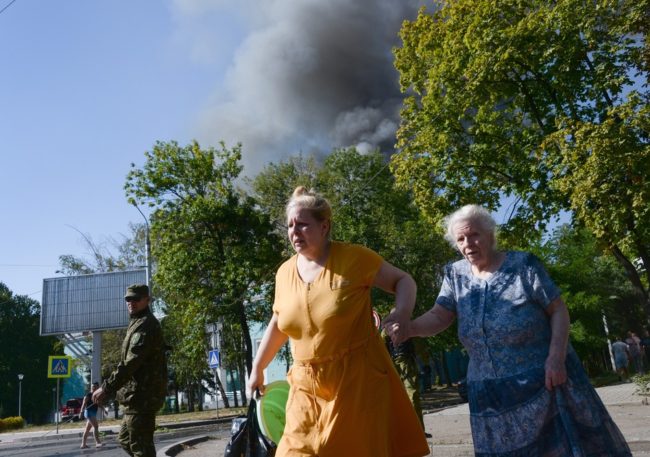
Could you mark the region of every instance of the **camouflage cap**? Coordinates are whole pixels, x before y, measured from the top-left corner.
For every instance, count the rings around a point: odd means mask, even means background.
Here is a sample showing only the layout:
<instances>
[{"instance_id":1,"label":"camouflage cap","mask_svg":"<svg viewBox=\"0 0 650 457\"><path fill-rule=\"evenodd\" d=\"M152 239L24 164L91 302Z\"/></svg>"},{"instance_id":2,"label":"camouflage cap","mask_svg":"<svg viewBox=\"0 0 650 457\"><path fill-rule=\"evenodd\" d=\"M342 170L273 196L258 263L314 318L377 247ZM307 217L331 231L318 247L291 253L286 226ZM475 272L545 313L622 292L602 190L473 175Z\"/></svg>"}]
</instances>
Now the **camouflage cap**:
<instances>
[{"instance_id":1,"label":"camouflage cap","mask_svg":"<svg viewBox=\"0 0 650 457\"><path fill-rule=\"evenodd\" d=\"M143 284L133 284L128 287L124 298L134 297L138 298L145 297L149 296L149 289L147 285Z\"/></svg>"}]
</instances>

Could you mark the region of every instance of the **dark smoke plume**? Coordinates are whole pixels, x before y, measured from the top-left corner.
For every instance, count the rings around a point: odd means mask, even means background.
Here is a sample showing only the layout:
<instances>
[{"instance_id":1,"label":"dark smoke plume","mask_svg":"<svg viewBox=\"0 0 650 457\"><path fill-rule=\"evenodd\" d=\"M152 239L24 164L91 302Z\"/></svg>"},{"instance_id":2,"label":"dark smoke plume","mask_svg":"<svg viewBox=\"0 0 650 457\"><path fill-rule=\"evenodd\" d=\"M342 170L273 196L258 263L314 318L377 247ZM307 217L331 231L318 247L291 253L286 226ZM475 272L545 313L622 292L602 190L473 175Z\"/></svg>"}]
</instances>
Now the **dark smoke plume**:
<instances>
[{"instance_id":1,"label":"dark smoke plume","mask_svg":"<svg viewBox=\"0 0 650 457\"><path fill-rule=\"evenodd\" d=\"M218 95L202 116L198 138L203 143L213 144L222 139L230 145L240 141L243 145L246 173L250 176L259 171L265 164L301 152L305 154L328 154L334 147L357 146L361 152L379 147L386 152L392 151L402 97L398 85L398 75L393 65L392 47L399 45L398 31L403 20L415 18L418 2L393 0L270 0L246 2L254 25L236 52L223 85L218 90Z\"/></svg>"}]
</instances>

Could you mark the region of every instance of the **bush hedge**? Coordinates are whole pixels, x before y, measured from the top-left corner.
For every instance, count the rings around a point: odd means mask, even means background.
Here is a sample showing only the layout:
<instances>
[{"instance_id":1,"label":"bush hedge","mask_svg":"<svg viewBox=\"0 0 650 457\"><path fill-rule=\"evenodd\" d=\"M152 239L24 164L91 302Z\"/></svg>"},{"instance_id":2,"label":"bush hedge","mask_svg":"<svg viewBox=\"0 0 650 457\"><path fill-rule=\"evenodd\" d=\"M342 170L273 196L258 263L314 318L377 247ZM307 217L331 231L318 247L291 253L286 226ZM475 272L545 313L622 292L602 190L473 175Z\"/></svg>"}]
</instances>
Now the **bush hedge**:
<instances>
[{"instance_id":1,"label":"bush hedge","mask_svg":"<svg viewBox=\"0 0 650 457\"><path fill-rule=\"evenodd\" d=\"M15 417L9 417L0 419L0 432L5 431L19 429L25 426L24 418L17 416Z\"/></svg>"}]
</instances>

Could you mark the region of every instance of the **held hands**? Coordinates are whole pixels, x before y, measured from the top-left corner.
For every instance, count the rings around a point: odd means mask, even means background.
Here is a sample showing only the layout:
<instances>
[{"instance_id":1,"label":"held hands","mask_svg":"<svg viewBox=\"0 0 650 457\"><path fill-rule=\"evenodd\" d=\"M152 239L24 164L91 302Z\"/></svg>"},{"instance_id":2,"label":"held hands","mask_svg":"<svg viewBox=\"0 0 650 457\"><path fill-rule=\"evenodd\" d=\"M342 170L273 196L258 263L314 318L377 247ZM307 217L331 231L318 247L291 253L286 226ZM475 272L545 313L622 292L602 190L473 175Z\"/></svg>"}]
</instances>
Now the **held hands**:
<instances>
[{"instance_id":1,"label":"held hands","mask_svg":"<svg viewBox=\"0 0 650 457\"><path fill-rule=\"evenodd\" d=\"M397 345L407 340L411 337L411 322L409 316L400 314L396 309L392 309L389 315L384 320L382 325L385 332L391 339L393 344Z\"/></svg>"},{"instance_id":2,"label":"held hands","mask_svg":"<svg viewBox=\"0 0 650 457\"><path fill-rule=\"evenodd\" d=\"M545 362L545 388L550 391L555 387L564 384L567 380L566 368L564 358L551 354L550 353Z\"/></svg>"}]
</instances>

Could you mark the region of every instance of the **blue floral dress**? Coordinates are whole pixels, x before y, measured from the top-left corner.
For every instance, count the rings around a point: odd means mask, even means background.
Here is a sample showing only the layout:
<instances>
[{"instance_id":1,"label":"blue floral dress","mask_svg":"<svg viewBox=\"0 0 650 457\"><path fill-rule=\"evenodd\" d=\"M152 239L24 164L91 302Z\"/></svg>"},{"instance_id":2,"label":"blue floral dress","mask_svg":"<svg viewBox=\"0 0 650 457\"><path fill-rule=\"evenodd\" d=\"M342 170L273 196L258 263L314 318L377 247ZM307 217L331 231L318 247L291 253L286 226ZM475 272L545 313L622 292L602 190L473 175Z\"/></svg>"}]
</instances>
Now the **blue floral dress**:
<instances>
[{"instance_id":1,"label":"blue floral dress","mask_svg":"<svg viewBox=\"0 0 650 457\"><path fill-rule=\"evenodd\" d=\"M545 310L561 293L536 257L525 252L507 252L503 265L486 280L473 276L469 262L463 259L447 266L441 291L436 303L457 314L459 337L470 357L467 378L471 426L476 456L524 457L537 456L631 456L630 449L593 388L573 348L569 345L566 360L568 382L550 392L545 387L545 364L551 337L551 330Z\"/></svg>"}]
</instances>

